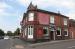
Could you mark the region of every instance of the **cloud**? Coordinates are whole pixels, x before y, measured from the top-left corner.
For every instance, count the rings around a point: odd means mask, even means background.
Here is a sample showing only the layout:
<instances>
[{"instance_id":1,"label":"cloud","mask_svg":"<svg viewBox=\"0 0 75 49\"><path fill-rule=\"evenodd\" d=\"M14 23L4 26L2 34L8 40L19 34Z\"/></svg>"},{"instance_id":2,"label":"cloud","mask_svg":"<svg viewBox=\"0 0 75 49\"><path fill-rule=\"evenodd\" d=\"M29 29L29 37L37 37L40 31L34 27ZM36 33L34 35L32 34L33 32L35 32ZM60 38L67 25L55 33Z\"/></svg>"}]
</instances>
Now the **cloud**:
<instances>
[{"instance_id":1,"label":"cloud","mask_svg":"<svg viewBox=\"0 0 75 49\"><path fill-rule=\"evenodd\" d=\"M12 8L12 7L4 2L0 2L0 9Z\"/></svg>"},{"instance_id":2,"label":"cloud","mask_svg":"<svg viewBox=\"0 0 75 49\"><path fill-rule=\"evenodd\" d=\"M6 13L8 14L4 13L7 15L4 15L0 16L0 28L4 30L6 32L9 30L14 32L16 28L18 28L20 25L20 20L21 20L19 15L21 14L18 14L17 12L15 13ZM22 17L23 16L21 16L21 17Z\"/></svg>"},{"instance_id":3,"label":"cloud","mask_svg":"<svg viewBox=\"0 0 75 49\"><path fill-rule=\"evenodd\" d=\"M9 9L13 9L13 7L9 5L4 2L0 2L0 16L6 16L11 14L6 11L8 10L9 12Z\"/></svg>"},{"instance_id":4,"label":"cloud","mask_svg":"<svg viewBox=\"0 0 75 49\"><path fill-rule=\"evenodd\" d=\"M73 0L57 0L59 1L55 0L37 0L39 1L35 0L17 0L20 4L25 5L30 5L28 4L32 1L35 6L36 4L40 7L45 8L50 6L61 7L71 8L75 8L75 1ZM44 5L44 6L43 7L43 5Z\"/></svg>"},{"instance_id":5,"label":"cloud","mask_svg":"<svg viewBox=\"0 0 75 49\"><path fill-rule=\"evenodd\" d=\"M75 12L71 12L71 11L75 11L75 0L57 0L59 1L55 0L37 0L39 1L35 0L18 0L18 2L22 5L26 5L24 6L29 5L30 2L32 1L33 4L38 6L38 8L44 9L48 10L46 9L51 10L52 6L53 8L57 8L56 10L56 12L58 8L59 12L60 10L62 14L63 10L65 12L63 13L69 16L71 17L69 18L74 17L75 13L74 15ZM67 12L67 13L66 14L66 12Z\"/></svg>"},{"instance_id":6,"label":"cloud","mask_svg":"<svg viewBox=\"0 0 75 49\"><path fill-rule=\"evenodd\" d=\"M69 0L65 1L67 0L64 1L60 4L64 7L72 9L75 8L75 2L71 0L67 1Z\"/></svg>"},{"instance_id":7,"label":"cloud","mask_svg":"<svg viewBox=\"0 0 75 49\"><path fill-rule=\"evenodd\" d=\"M29 5L31 0L16 0L18 3L24 6L28 6Z\"/></svg>"},{"instance_id":8,"label":"cloud","mask_svg":"<svg viewBox=\"0 0 75 49\"><path fill-rule=\"evenodd\" d=\"M6 32L9 30L14 31L19 25L18 20L16 19L18 19L20 14L18 9L16 10L15 10L12 8L14 7L9 4L5 2L0 2L0 28L4 30ZM13 12L12 13L12 11L13 11Z\"/></svg>"},{"instance_id":9,"label":"cloud","mask_svg":"<svg viewBox=\"0 0 75 49\"><path fill-rule=\"evenodd\" d=\"M75 19L75 11L71 11L67 13L67 15L68 17L69 15L70 19Z\"/></svg>"},{"instance_id":10,"label":"cloud","mask_svg":"<svg viewBox=\"0 0 75 49\"><path fill-rule=\"evenodd\" d=\"M35 4L36 4L41 7L49 7L51 6L60 7L73 8L75 7L75 1L73 0L57 0L59 1L55 0L37 0L39 1L36 0L32 2ZM43 6L43 5L44 5L45 6Z\"/></svg>"}]
</instances>

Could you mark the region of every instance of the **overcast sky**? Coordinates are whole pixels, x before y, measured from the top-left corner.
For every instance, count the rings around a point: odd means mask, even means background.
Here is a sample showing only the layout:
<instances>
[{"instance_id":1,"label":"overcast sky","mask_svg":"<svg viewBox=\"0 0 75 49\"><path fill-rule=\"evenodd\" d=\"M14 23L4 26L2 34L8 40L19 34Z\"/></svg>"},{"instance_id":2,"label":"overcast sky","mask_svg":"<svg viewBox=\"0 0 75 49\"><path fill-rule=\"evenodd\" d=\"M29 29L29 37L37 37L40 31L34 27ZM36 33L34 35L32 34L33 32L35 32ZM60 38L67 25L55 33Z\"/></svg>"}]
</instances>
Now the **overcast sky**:
<instances>
[{"instance_id":1,"label":"overcast sky","mask_svg":"<svg viewBox=\"0 0 75 49\"><path fill-rule=\"evenodd\" d=\"M56 12L56 14L59 10L60 12L60 13L69 17L71 18L69 19L75 19L75 0L0 0L0 28L4 30L5 32L9 30L12 31L13 31L18 27L20 27L20 21L21 21L23 16L22 16L25 11L26 13L27 8L31 1L32 1L33 4L38 6L39 9L41 9L49 11Z\"/></svg>"}]
</instances>

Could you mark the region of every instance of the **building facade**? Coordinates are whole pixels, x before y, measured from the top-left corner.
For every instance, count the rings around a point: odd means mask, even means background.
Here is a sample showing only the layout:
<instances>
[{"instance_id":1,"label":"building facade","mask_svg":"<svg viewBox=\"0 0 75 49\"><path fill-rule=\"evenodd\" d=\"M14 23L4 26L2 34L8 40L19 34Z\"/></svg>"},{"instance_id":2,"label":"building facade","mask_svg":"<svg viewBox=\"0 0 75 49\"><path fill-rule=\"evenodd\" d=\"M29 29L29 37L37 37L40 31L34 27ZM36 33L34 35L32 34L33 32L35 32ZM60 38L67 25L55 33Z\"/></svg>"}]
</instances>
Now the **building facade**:
<instances>
[{"instance_id":1,"label":"building facade","mask_svg":"<svg viewBox=\"0 0 75 49\"><path fill-rule=\"evenodd\" d=\"M31 2L28 8L27 7L27 11L28 12L24 13L23 18L21 24L21 37L26 40L28 41L32 41L43 40L56 40L69 39L70 38L69 31L69 17L63 15L59 13L56 13L44 10L36 8L38 7L33 5L32 4Z\"/></svg>"},{"instance_id":2,"label":"building facade","mask_svg":"<svg viewBox=\"0 0 75 49\"><path fill-rule=\"evenodd\" d=\"M69 24L70 36L71 39L75 39L75 20L71 19L69 20Z\"/></svg>"}]
</instances>

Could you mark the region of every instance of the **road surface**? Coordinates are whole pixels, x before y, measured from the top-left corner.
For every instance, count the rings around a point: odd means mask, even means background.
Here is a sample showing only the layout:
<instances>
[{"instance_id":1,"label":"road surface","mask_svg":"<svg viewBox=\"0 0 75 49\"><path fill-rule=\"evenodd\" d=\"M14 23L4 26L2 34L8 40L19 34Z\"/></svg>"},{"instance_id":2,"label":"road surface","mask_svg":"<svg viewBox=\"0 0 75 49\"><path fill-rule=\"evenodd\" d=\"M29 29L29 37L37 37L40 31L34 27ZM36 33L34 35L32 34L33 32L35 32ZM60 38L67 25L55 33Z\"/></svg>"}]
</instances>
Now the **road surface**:
<instances>
[{"instance_id":1,"label":"road surface","mask_svg":"<svg viewBox=\"0 0 75 49\"><path fill-rule=\"evenodd\" d=\"M29 46L29 45L27 45L25 43L24 41L21 41L20 39L9 39L9 40L4 40L4 39L2 39L0 40L0 49L75 49L75 40L67 40L68 41L56 42L56 43L51 43L51 44L41 45L41 46L35 46L34 48L33 46ZM25 45L26 45L26 46Z\"/></svg>"},{"instance_id":2,"label":"road surface","mask_svg":"<svg viewBox=\"0 0 75 49\"><path fill-rule=\"evenodd\" d=\"M5 39L0 39L0 49L10 49L10 48L12 45L12 40L7 39L9 40Z\"/></svg>"}]
</instances>

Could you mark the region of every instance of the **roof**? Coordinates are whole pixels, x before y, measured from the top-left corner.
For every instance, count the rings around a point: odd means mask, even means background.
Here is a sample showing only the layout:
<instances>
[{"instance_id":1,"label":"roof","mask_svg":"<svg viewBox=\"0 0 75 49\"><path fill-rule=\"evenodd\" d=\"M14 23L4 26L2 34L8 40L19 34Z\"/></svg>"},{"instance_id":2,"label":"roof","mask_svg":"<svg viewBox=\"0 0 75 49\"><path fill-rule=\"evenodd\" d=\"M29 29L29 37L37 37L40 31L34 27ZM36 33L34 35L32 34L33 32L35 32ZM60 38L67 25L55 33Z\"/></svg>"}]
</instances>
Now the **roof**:
<instances>
[{"instance_id":1,"label":"roof","mask_svg":"<svg viewBox=\"0 0 75 49\"><path fill-rule=\"evenodd\" d=\"M68 20L72 22L75 23L75 20L73 19Z\"/></svg>"},{"instance_id":2,"label":"roof","mask_svg":"<svg viewBox=\"0 0 75 49\"><path fill-rule=\"evenodd\" d=\"M31 11L35 11L44 13L56 15L61 16L68 18L70 18L66 16L61 14L62 13L57 13L53 12L40 9L36 9L34 10L28 10Z\"/></svg>"},{"instance_id":3,"label":"roof","mask_svg":"<svg viewBox=\"0 0 75 49\"><path fill-rule=\"evenodd\" d=\"M41 12L51 14L62 16L69 18L67 16L60 14L62 13L57 13L49 11L38 9L36 10L39 12Z\"/></svg>"},{"instance_id":4,"label":"roof","mask_svg":"<svg viewBox=\"0 0 75 49\"><path fill-rule=\"evenodd\" d=\"M46 13L55 15L62 16L66 18L70 18L66 16L61 14L60 12L57 13L44 10L40 9L37 8L37 4L35 7L32 3L32 1L28 7L28 11L34 11Z\"/></svg>"}]
</instances>

